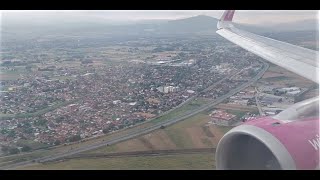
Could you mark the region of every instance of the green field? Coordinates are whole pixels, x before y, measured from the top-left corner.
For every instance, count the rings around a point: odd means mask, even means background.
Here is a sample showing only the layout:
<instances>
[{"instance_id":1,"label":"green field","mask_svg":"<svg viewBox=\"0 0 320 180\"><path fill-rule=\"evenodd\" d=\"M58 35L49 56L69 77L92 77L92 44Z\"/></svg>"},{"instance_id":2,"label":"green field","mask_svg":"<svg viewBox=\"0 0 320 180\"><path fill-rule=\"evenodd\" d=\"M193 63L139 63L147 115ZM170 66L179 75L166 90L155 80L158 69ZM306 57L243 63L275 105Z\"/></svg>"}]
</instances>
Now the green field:
<instances>
[{"instance_id":1,"label":"green field","mask_svg":"<svg viewBox=\"0 0 320 180\"><path fill-rule=\"evenodd\" d=\"M224 134L231 130L233 127L229 126L219 126L219 130L221 130Z\"/></svg>"},{"instance_id":2,"label":"green field","mask_svg":"<svg viewBox=\"0 0 320 180\"><path fill-rule=\"evenodd\" d=\"M186 128L195 126L195 125L200 123L200 124L207 120L207 116L202 113L198 114L178 123L168 127L162 130L168 135L170 139L177 147L182 149L185 148L185 149L190 148L194 148L194 146L189 136L185 131ZM119 150L116 143L112 145L103 147L93 150L85 152L87 153L105 153L118 152Z\"/></svg>"},{"instance_id":3,"label":"green field","mask_svg":"<svg viewBox=\"0 0 320 180\"><path fill-rule=\"evenodd\" d=\"M53 163L49 163L44 165L40 164L24 167L18 169L33 170L43 170L47 169L54 170L126 170L124 169L133 170L175 170L193 170L197 169L210 170L215 170L214 161L214 154L184 154L182 155L153 156L149 157L126 157L91 159L77 159L69 160L66 162Z\"/></svg>"},{"instance_id":4,"label":"green field","mask_svg":"<svg viewBox=\"0 0 320 180\"><path fill-rule=\"evenodd\" d=\"M290 77L286 76L275 76L277 77L272 77L264 78L263 80L268 82L271 81L280 81L292 79Z\"/></svg>"},{"instance_id":5,"label":"green field","mask_svg":"<svg viewBox=\"0 0 320 180\"><path fill-rule=\"evenodd\" d=\"M205 114L201 113L198 114L187 119L181 122L168 127L165 129L164 129L167 134L170 138L176 145L179 148L186 148L184 149L190 148L194 148L194 145L192 141L191 142L191 137L185 132L186 128L195 126L200 124L207 120L207 116Z\"/></svg>"},{"instance_id":6,"label":"green field","mask_svg":"<svg viewBox=\"0 0 320 180\"><path fill-rule=\"evenodd\" d=\"M19 78L20 76L20 72L18 71L1 71L0 74L0 80L15 80Z\"/></svg>"},{"instance_id":7,"label":"green field","mask_svg":"<svg viewBox=\"0 0 320 180\"><path fill-rule=\"evenodd\" d=\"M237 120L238 119L245 115L247 112L247 111L233 110L227 110L227 112L232 114L236 115Z\"/></svg>"},{"instance_id":8,"label":"green field","mask_svg":"<svg viewBox=\"0 0 320 180\"><path fill-rule=\"evenodd\" d=\"M31 73L25 69L25 66L15 66L14 69L16 70L0 70L0 80L15 80L19 78L21 74L22 75L25 75L29 73Z\"/></svg>"},{"instance_id":9,"label":"green field","mask_svg":"<svg viewBox=\"0 0 320 180\"><path fill-rule=\"evenodd\" d=\"M166 133L177 147L180 148L192 148L193 146L193 144L190 137L189 136L186 132L179 128L173 127L173 128L171 127L170 129L166 129L165 131Z\"/></svg>"},{"instance_id":10,"label":"green field","mask_svg":"<svg viewBox=\"0 0 320 180\"><path fill-rule=\"evenodd\" d=\"M3 166L9 164L20 162L33 159L36 158L38 158L45 155L48 155L49 150L40 150L32 153L20 154L8 156L2 157L0 157L0 165Z\"/></svg>"},{"instance_id":11,"label":"green field","mask_svg":"<svg viewBox=\"0 0 320 180\"><path fill-rule=\"evenodd\" d=\"M17 145L22 147L24 146L28 146L33 149L37 149L44 148L48 147L50 145L43 144L39 142L37 142L30 140L26 140L20 139L17 141Z\"/></svg>"},{"instance_id":12,"label":"green field","mask_svg":"<svg viewBox=\"0 0 320 180\"><path fill-rule=\"evenodd\" d=\"M151 122L155 124L162 121L180 116L184 114L188 111L199 108L200 106L205 105L208 101L204 99L196 99L198 100L193 100L174 110L169 113L162 116L158 118L153 119Z\"/></svg>"}]
</instances>

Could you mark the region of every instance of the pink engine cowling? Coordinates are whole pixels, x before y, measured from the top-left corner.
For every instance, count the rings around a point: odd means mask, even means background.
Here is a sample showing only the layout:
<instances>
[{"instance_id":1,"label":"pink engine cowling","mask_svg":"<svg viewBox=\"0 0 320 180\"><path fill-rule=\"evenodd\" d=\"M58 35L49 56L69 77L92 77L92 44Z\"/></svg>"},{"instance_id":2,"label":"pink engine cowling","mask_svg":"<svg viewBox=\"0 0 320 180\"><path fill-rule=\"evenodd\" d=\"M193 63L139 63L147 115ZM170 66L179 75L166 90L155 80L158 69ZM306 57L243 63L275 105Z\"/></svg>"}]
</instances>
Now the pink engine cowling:
<instances>
[{"instance_id":1,"label":"pink engine cowling","mask_svg":"<svg viewBox=\"0 0 320 180\"><path fill-rule=\"evenodd\" d=\"M249 121L239 126L234 128L224 135L218 144L216 152L216 165L217 169L300 169L304 170L315 169L319 169L319 97L315 97L310 99L302 101L293 105L275 116L271 117L263 117Z\"/></svg>"},{"instance_id":2,"label":"pink engine cowling","mask_svg":"<svg viewBox=\"0 0 320 180\"><path fill-rule=\"evenodd\" d=\"M319 118L312 118L296 121L286 122L269 117L261 118L249 121L231 130L223 136L218 145L216 153L216 163L217 169L319 169Z\"/></svg>"}]
</instances>

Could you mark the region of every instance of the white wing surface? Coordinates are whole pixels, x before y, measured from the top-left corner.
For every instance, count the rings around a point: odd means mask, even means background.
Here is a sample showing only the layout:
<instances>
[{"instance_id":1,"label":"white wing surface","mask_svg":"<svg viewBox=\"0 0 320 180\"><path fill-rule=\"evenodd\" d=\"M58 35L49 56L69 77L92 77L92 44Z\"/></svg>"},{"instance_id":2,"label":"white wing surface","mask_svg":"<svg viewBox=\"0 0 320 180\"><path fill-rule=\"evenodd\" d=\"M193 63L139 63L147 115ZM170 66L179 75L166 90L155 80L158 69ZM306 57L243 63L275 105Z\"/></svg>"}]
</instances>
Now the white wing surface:
<instances>
[{"instance_id":1,"label":"white wing surface","mask_svg":"<svg viewBox=\"0 0 320 180\"><path fill-rule=\"evenodd\" d=\"M318 59L319 55L318 51L311 50L269 38L261 36L242 30L235 28L232 23L232 19L234 14L234 10L226 10L219 21L217 26L218 28L217 33L228 40L253 53L265 59L270 62L286 69L312 81L319 83L319 63Z\"/></svg>"}]
</instances>

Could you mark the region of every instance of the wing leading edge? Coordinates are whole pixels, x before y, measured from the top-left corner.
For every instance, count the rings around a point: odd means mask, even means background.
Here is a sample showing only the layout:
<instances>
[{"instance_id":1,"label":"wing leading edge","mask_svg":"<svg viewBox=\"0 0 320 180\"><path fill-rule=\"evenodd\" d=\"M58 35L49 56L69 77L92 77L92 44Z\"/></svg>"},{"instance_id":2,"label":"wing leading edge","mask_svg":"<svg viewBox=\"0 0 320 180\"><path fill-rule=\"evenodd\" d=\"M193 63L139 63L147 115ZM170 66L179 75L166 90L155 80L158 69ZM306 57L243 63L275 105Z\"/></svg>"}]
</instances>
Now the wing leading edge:
<instances>
[{"instance_id":1,"label":"wing leading edge","mask_svg":"<svg viewBox=\"0 0 320 180\"><path fill-rule=\"evenodd\" d=\"M319 65L318 61L319 53L315 51L272 39L241 30L234 27L232 23L232 19L234 14L234 10L226 10L219 21L217 26L218 30L216 32L220 35L228 40L253 53L267 60L272 63L284 68L297 74L301 76L319 84Z\"/></svg>"}]
</instances>

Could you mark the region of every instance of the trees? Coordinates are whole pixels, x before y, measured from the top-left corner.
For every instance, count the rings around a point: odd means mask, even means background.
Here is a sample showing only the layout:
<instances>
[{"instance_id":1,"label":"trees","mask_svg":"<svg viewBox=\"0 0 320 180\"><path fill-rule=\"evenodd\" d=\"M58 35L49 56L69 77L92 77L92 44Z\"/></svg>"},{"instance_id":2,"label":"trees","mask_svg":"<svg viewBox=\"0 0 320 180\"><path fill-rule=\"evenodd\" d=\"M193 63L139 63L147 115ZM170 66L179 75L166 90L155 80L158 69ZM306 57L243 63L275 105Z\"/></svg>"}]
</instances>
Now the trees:
<instances>
[{"instance_id":1,"label":"trees","mask_svg":"<svg viewBox=\"0 0 320 180\"><path fill-rule=\"evenodd\" d=\"M103 133L106 134L109 132L109 128L105 128L104 130L103 128Z\"/></svg>"},{"instance_id":2,"label":"trees","mask_svg":"<svg viewBox=\"0 0 320 180\"><path fill-rule=\"evenodd\" d=\"M47 124L47 120L45 119L40 119L38 120L33 123L37 126L43 126Z\"/></svg>"},{"instance_id":3,"label":"trees","mask_svg":"<svg viewBox=\"0 0 320 180\"><path fill-rule=\"evenodd\" d=\"M250 68L249 72L248 72L250 77L253 77L256 73L256 71L251 69Z\"/></svg>"},{"instance_id":4,"label":"trees","mask_svg":"<svg viewBox=\"0 0 320 180\"><path fill-rule=\"evenodd\" d=\"M32 148L30 146L24 145L21 150L22 152L26 152L31 151Z\"/></svg>"},{"instance_id":5,"label":"trees","mask_svg":"<svg viewBox=\"0 0 320 180\"><path fill-rule=\"evenodd\" d=\"M9 147L7 146L2 146L1 149L2 152L7 153L9 151Z\"/></svg>"},{"instance_id":6,"label":"trees","mask_svg":"<svg viewBox=\"0 0 320 180\"><path fill-rule=\"evenodd\" d=\"M24 68L28 71L31 71L33 66L32 65L28 65Z\"/></svg>"},{"instance_id":7,"label":"trees","mask_svg":"<svg viewBox=\"0 0 320 180\"><path fill-rule=\"evenodd\" d=\"M58 123L62 122L65 118L61 116L62 117L59 117L55 119L56 123Z\"/></svg>"},{"instance_id":8,"label":"trees","mask_svg":"<svg viewBox=\"0 0 320 180\"><path fill-rule=\"evenodd\" d=\"M8 137L15 137L16 135L15 131L14 130L10 130L8 133Z\"/></svg>"},{"instance_id":9,"label":"trees","mask_svg":"<svg viewBox=\"0 0 320 180\"><path fill-rule=\"evenodd\" d=\"M16 154L20 153L20 150L19 149L15 147L11 147L10 149L9 147L9 153L12 154Z\"/></svg>"},{"instance_id":10,"label":"trees","mask_svg":"<svg viewBox=\"0 0 320 180\"><path fill-rule=\"evenodd\" d=\"M120 129L124 128L124 125L122 124L120 124L118 125L119 129Z\"/></svg>"},{"instance_id":11,"label":"trees","mask_svg":"<svg viewBox=\"0 0 320 180\"><path fill-rule=\"evenodd\" d=\"M8 132L8 130L6 129L1 129L0 132L2 134L7 134Z\"/></svg>"},{"instance_id":12,"label":"trees","mask_svg":"<svg viewBox=\"0 0 320 180\"><path fill-rule=\"evenodd\" d=\"M60 145L61 143L61 141L59 140L55 140L54 145Z\"/></svg>"},{"instance_id":13,"label":"trees","mask_svg":"<svg viewBox=\"0 0 320 180\"><path fill-rule=\"evenodd\" d=\"M23 132L29 134L33 133L33 128L29 127L27 128L26 128L22 131L25 131Z\"/></svg>"},{"instance_id":14,"label":"trees","mask_svg":"<svg viewBox=\"0 0 320 180\"><path fill-rule=\"evenodd\" d=\"M20 150L18 148L14 147L6 146L2 146L1 149L2 152L12 154L16 154L20 153Z\"/></svg>"},{"instance_id":15,"label":"trees","mask_svg":"<svg viewBox=\"0 0 320 180\"><path fill-rule=\"evenodd\" d=\"M75 142L81 140L81 136L79 135L74 135L70 137L69 140L71 142Z\"/></svg>"},{"instance_id":16,"label":"trees","mask_svg":"<svg viewBox=\"0 0 320 180\"><path fill-rule=\"evenodd\" d=\"M22 124L20 123L18 123L17 126L18 128L22 128Z\"/></svg>"}]
</instances>

